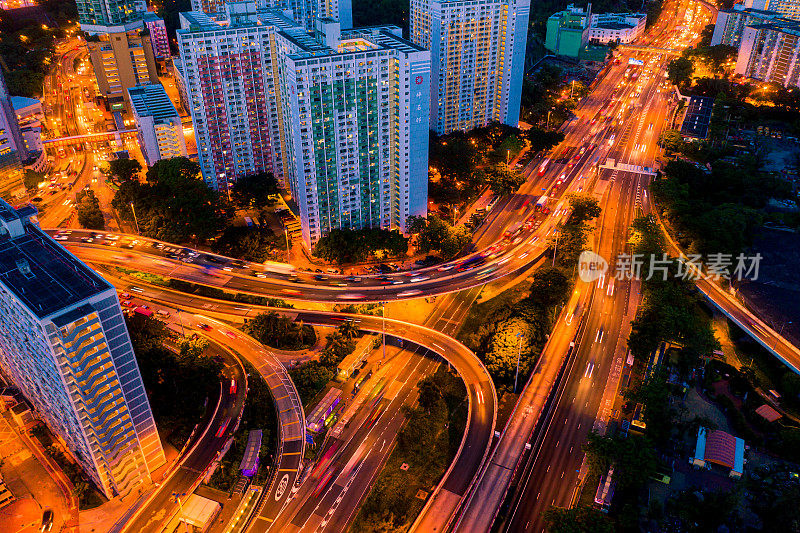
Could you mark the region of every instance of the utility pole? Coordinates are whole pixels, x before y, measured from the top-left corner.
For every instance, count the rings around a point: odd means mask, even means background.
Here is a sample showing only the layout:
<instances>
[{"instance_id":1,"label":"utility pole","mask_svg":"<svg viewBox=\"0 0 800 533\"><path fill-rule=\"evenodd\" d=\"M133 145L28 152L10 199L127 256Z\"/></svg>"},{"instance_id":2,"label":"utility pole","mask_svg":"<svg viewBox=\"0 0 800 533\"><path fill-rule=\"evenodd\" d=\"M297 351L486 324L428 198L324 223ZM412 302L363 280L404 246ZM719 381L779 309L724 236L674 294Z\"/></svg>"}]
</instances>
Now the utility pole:
<instances>
[{"instance_id":1,"label":"utility pole","mask_svg":"<svg viewBox=\"0 0 800 533\"><path fill-rule=\"evenodd\" d=\"M290 245L288 235L288 229L284 223L284 229L286 241L287 257L287 263L290 263Z\"/></svg>"},{"instance_id":2,"label":"utility pole","mask_svg":"<svg viewBox=\"0 0 800 533\"><path fill-rule=\"evenodd\" d=\"M136 231L137 234L141 234L139 228L137 219L135 211L133 202L130 202L130 205L132 212L134 220Z\"/></svg>"}]
</instances>

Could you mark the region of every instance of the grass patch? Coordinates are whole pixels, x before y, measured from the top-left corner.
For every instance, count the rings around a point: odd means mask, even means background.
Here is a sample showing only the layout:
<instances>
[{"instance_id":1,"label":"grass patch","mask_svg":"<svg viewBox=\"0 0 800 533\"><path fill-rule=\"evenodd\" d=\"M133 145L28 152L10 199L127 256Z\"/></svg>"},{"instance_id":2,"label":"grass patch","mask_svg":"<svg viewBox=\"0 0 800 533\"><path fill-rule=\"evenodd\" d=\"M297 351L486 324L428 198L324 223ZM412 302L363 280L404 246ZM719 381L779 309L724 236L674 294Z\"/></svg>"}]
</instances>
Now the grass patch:
<instances>
[{"instance_id":1,"label":"grass patch","mask_svg":"<svg viewBox=\"0 0 800 533\"><path fill-rule=\"evenodd\" d=\"M170 286L168 279L160 275L148 273L122 267L115 267L116 270L128 276L150 284L165 287Z\"/></svg>"},{"instance_id":2,"label":"grass patch","mask_svg":"<svg viewBox=\"0 0 800 533\"><path fill-rule=\"evenodd\" d=\"M398 436L395 446L354 521L351 532L364 532L404 530L411 524L423 507L426 500L418 497L419 491L424 491L430 495L455 455L462 439L467 417L466 390L461 380L440 366L435 374L421 381L418 386L420 394L418 407L404 409L408 421ZM402 469L403 464L409 465L407 470Z\"/></svg>"}]
</instances>

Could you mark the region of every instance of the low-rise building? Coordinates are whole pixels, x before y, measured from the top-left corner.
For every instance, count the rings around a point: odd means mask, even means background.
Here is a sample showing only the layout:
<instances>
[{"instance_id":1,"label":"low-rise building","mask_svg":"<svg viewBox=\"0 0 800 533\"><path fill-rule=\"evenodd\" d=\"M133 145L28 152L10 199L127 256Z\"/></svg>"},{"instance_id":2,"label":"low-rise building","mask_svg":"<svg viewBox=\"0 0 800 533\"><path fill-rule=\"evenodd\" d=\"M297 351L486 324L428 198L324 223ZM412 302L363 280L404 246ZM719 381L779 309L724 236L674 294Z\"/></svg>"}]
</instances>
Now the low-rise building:
<instances>
[{"instance_id":1,"label":"low-rise building","mask_svg":"<svg viewBox=\"0 0 800 533\"><path fill-rule=\"evenodd\" d=\"M741 478L744 468L744 462L745 441L739 438L720 430L710 430L704 427L700 427L698 433L694 455L690 460L690 464L699 468L710 468L712 464L727 470L730 477L736 479Z\"/></svg>"},{"instance_id":2,"label":"low-rise building","mask_svg":"<svg viewBox=\"0 0 800 533\"><path fill-rule=\"evenodd\" d=\"M546 33L545 48L556 55L577 58L586 42L592 17L590 3L585 10L570 3L565 10L554 14L549 17L546 24Z\"/></svg>"},{"instance_id":3,"label":"low-rise building","mask_svg":"<svg viewBox=\"0 0 800 533\"><path fill-rule=\"evenodd\" d=\"M180 116L160 83L144 85L128 89L129 98L136 125L139 141L147 164L151 166L161 159L165 159L187 155L186 146Z\"/></svg>"},{"instance_id":4,"label":"low-rise building","mask_svg":"<svg viewBox=\"0 0 800 533\"><path fill-rule=\"evenodd\" d=\"M41 103L38 99L23 97L12 96L11 100L14 111L16 115L22 139L29 157L29 159L37 159L39 154L44 151L44 146L42 140L42 121L44 116Z\"/></svg>"},{"instance_id":5,"label":"low-rise building","mask_svg":"<svg viewBox=\"0 0 800 533\"><path fill-rule=\"evenodd\" d=\"M604 14L592 14L588 35L589 41L601 44L606 44L610 42L627 44L632 42L644 32L647 18L646 14L642 13L606 13Z\"/></svg>"}]
</instances>

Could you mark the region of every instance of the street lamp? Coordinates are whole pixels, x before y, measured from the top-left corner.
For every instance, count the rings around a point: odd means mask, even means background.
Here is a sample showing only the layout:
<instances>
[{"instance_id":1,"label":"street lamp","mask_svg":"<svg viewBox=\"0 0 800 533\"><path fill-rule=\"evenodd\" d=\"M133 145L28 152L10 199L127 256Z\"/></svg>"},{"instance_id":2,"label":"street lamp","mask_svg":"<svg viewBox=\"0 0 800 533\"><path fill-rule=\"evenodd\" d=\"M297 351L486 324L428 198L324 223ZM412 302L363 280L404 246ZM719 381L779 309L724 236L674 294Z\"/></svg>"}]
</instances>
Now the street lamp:
<instances>
[{"instance_id":1,"label":"street lamp","mask_svg":"<svg viewBox=\"0 0 800 533\"><path fill-rule=\"evenodd\" d=\"M175 498L176 502L178 503L181 515L181 518L184 518L184 512L181 500L179 499L183 496L186 496L186 493L182 493L172 492L172 497ZM188 531L188 523L184 522L187 533Z\"/></svg>"}]
</instances>

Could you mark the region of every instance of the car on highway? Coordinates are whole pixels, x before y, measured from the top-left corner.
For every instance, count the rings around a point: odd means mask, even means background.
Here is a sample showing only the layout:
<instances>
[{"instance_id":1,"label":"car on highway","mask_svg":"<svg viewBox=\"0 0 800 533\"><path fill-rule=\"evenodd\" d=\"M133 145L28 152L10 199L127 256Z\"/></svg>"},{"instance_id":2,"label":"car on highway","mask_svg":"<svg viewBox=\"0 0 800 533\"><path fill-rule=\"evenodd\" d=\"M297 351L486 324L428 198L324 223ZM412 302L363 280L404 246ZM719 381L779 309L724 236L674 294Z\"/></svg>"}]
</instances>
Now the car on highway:
<instances>
[{"instance_id":1,"label":"car on highway","mask_svg":"<svg viewBox=\"0 0 800 533\"><path fill-rule=\"evenodd\" d=\"M359 293L343 293L345 294L338 295L337 298L341 299L350 300L355 300L362 299L363 295Z\"/></svg>"},{"instance_id":2,"label":"car on highway","mask_svg":"<svg viewBox=\"0 0 800 533\"><path fill-rule=\"evenodd\" d=\"M237 384L235 380L236 379L231 379L230 388L229 387L229 392L231 395L236 394L237 390Z\"/></svg>"},{"instance_id":3,"label":"car on highway","mask_svg":"<svg viewBox=\"0 0 800 533\"><path fill-rule=\"evenodd\" d=\"M282 294L291 295L301 295L301 291L296 289L285 288L280 291Z\"/></svg>"},{"instance_id":4,"label":"car on highway","mask_svg":"<svg viewBox=\"0 0 800 533\"><path fill-rule=\"evenodd\" d=\"M314 280L319 281L324 281L328 280L328 277L324 275L320 274L318 274L314 276Z\"/></svg>"},{"instance_id":5,"label":"car on highway","mask_svg":"<svg viewBox=\"0 0 800 533\"><path fill-rule=\"evenodd\" d=\"M40 528L40 532L47 532L51 530L53 525L54 517L54 512L50 509L46 509L43 513L42 520Z\"/></svg>"},{"instance_id":6,"label":"car on highway","mask_svg":"<svg viewBox=\"0 0 800 533\"><path fill-rule=\"evenodd\" d=\"M442 272L448 271L454 268L454 265L452 264L446 264L448 265L439 266L441 267L437 268L437 271Z\"/></svg>"},{"instance_id":7,"label":"car on highway","mask_svg":"<svg viewBox=\"0 0 800 533\"><path fill-rule=\"evenodd\" d=\"M198 325L199 328L204 331L211 331L212 329L208 324L202 323Z\"/></svg>"}]
</instances>

